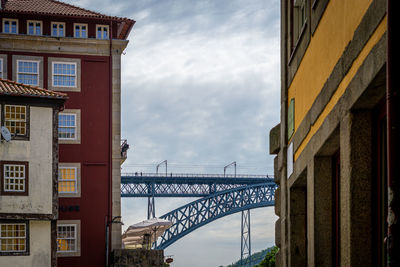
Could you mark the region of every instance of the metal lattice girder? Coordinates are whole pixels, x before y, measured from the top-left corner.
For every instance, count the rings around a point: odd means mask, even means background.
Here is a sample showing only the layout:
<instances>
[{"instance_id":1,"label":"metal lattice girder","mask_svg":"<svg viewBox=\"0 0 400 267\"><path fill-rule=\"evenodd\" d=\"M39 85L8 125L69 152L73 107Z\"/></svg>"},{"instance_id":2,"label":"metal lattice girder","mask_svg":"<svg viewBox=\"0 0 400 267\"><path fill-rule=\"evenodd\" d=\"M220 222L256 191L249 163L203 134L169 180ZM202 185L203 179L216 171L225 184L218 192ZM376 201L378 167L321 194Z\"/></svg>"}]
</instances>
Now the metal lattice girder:
<instances>
[{"instance_id":1,"label":"metal lattice girder","mask_svg":"<svg viewBox=\"0 0 400 267\"><path fill-rule=\"evenodd\" d=\"M242 211L241 218L241 267L246 266L252 266L251 251L251 241L250 228L251 230L250 223L250 209ZM249 258L248 263L244 261L247 256Z\"/></svg>"},{"instance_id":2,"label":"metal lattice girder","mask_svg":"<svg viewBox=\"0 0 400 267\"><path fill-rule=\"evenodd\" d=\"M277 185L272 182L244 186L216 193L192 202L174 210L160 217L172 221L173 225L165 232L161 238L161 242L157 246L158 249L164 249L179 239L198 228L207 224L215 220L234 213L256 208L270 206L274 206L274 195Z\"/></svg>"},{"instance_id":3,"label":"metal lattice girder","mask_svg":"<svg viewBox=\"0 0 400 267\"><path fill-rule=\"evenodd\" d=\"M168 175L162 174L140 174L124 174L121 178L121 197L204 197L219 192L253 184L268 183L273 183L273 178L261 175L238 175L235 177L234 175L200 174L172 174Z\"/></svg>"}]
</instances>

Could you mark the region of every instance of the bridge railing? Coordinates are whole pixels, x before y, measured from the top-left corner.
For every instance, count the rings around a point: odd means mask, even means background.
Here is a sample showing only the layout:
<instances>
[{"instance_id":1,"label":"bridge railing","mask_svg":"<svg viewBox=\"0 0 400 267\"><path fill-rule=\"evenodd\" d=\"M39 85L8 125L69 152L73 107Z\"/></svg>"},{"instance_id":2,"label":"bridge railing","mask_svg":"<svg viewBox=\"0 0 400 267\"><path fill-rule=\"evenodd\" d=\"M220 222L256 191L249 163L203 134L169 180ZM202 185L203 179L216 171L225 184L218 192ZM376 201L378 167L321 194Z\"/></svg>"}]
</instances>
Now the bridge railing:
<instances>
[{"instance_id":1,"label":"bridge railing","mask_svg":"<svg viewBox=\"0 0 400 267\"><path fill-rule=\"evenodd\" d=\"M122 173L121 176L125 176L125 177L129 176L146 177L170 177L174 178L176 177L180 178L180 177L207 178L273 178L272 176L268 175L258 175L238 174L234 175L234 174L203 174L181 173L151 173L135 172L133 173Z\"/></svg>"}]
</instances>

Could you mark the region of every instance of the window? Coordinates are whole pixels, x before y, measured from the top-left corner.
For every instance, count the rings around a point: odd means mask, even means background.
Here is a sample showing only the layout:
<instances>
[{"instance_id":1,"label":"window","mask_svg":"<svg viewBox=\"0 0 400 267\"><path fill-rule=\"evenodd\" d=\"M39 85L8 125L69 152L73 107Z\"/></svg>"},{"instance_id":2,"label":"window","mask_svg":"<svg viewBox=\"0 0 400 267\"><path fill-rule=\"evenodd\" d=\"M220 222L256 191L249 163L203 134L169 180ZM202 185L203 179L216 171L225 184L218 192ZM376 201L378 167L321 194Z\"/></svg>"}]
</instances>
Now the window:
<instances>
[{"instance_id":1,"label":"window","mask_svg":"<svg viewBox=\"0 0 400 267\"><path fill-rule=\"evenodd\" d=\"M80 109L66 109L62 112L59 112L58 119L59 119L58 124L58 132L59 144L80 144L81 134L80 136L81 113Z\"/></svg>"},{"instance_id":2,"label":"window","mask_svg":"<svg viewBox=\"0 0 400 267\"><path fill-rule=\"evenodd\" d=\"M29 21L28 19L27 24L27 34L30 35L42 35L42 22L40 21Z\"/></svg>"},{"instance_id":3,"label":"window","mask_svg":"<svg viewBox=\"0 0 400 267\"><path fill-rule=\"evenodd\" d=\"M64 37L65 35L65 23L59 22L52 22L51 25L51 36L58 37Z\"/></svg>"},{"instance_id":4,"label":"window","mask_svg":"<svg viewBox=\"0 0 400 267\"><path fill-rule=\"evenodd\" d=\"M25 190L25 165L5 164L3 168L4 174L4 191L7 192L24 192Z\"/></svg>"},{"instance_id":5,"label":"window","mask_svg":"<svg viewBox=\"0 0 400 267\"><path fill-rule=\"evenodd\" d=\"M4 105L4 126L7 127L11 134L18 137L19 136L27 136L27 106L19 105Z\"/></svg>"},{"instance_id":6,"label":"window","mask_svg":"<svg viewBox=\"0 0 400 267\"><path fill-rule=\"evenodd\" d=\"M305 4L306 0L293 0L293 20L292 24L293 30L292 28L293 34L293 45L294 47L302 33L304 25L305 25L306 21L306 6Z\"/></svg>"},{"instance_id":7,"label":"window","mask_svg":"<svg viewBox=\"0 0 400 267\"><path fill-rule=\"evenodd\" d=\"M0 165L1 167L1 195L28 195L28 162L20 162L2 161Z\"/></svg>"},{"instance_id":8,"label":"window","mask_svg":"<svg viewBox=\"0 0 400 267\"><path fill-rule=\"evenodd\" d=\"M59 193L72 194L77 192L77 168L75 167L60 167L59 169L58 190Z\"/></svg>"},{"instance_id":9,"label":"window","mask_svg":"<svg viewBox=\"0 0 400 267\"><path fill-rule=\"evenodd\" d=\"M107 25L96 25L96 38L99 39L109 39L108 33L109 29L109 26Z\"/></svg>"},{"instance_id":10,"label":"window","mask_svg":"<svg viewBox=\"0 0 400 267\"><path fill-rule=\"evenodd\" d=\"M80 256L80 220L59 220L57 224L57 247L58 257L67 256Z\"/></svg>"},{"instance_id":11,"label":"window","mask_svg":"<svg viewBox=\"0 0 400 267\"><path fill-rule=\"evenodd\" d=\"M6 222L2 221L4 222L0 222L0 255L19 254L29 252L28 231L28 225L26 222L22 223L18 223Z\"/></svg>"},{"instance_id":12,"label":"window","mask_svg":"<svg viewBox=\"0 0 400 267\"><path fill-rule=\"evenodd\" d=\"M87 24L74 24L74 37L77 38L87 38Z\"/></svg>"},{"instance_id":13,"label":"window","mask_svg":"<svg viewBox=\"0 0 400 267\"><path fill-rule=\"evenodd\" d=\"M76 226L75 224L59 224L57 227L57 251L60 252L75 252L77 251L77 247L76 240L77 242L76 233L77 235Z\"/></svg>"},{"instance_id":14,"label":"window","mask_svg":"<svg viewBox=\"0 0 400 267\"><path fill-rule=\"evenodd\" d=\"M53 86L56 87L76 87L76 77L77 79L76 63L57 62L53 62L53 67L52 71L53 77Z\"/></svg>"},{"instance_id":15,"label":"window","mask_svg":"<svg viewBox=\"0 0 400 267\"><path fill-rule=\"evenodd\" d=\"M3 33L8 33L17 34L18 32L18 20L16 19L3 19Z\"/></svg>"},{"instance_id":16,"label":"window","mask_svg":"<svg viewBox=\"0 0 400 267\"><path fill-rule=\"evenodd\" d=\"M39 61L23 60L17 60L17 82L23 83L27 85L31 85L38 86L39 84Z\"/></svg>"},{"instance_id":17,"label":"window","mask_svg":"<svg viewBox=\"0 0 400 267\"><path fill-rule=\"evenodd\" d=\"M59 120L58 135L59 139L64 140L75 140L77 136L76 133L76 114L66 113L59 113Z\"/></svg>"},{"instance_id":18,"label":"window","mask_svg":"<svg viewBox=\"0 0 400 267\"><path fill-rule=\"evenodd\" d=\"M73 198L80 197L80 186L81 188L80 177L81 175L80 170L81 168L80 163L73 163L59 162L58 189L59 197Z\"/></svg>"}]
</instances>

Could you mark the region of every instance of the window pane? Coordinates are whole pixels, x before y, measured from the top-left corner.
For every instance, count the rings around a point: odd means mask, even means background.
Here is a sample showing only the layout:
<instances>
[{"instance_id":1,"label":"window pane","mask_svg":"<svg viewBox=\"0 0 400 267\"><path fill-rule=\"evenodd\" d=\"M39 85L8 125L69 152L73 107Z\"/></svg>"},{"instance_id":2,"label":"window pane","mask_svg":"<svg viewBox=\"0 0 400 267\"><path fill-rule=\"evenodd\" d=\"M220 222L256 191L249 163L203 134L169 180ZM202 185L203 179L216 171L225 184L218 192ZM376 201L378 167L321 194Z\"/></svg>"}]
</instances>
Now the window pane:
<instances>
[{"instance_id":1,"label":"window pane","mask_svg":"<svg viewBox=\"0 0 400 267\"><path fill-rule=\"evenodd\" d=\"M12 21L11 24L11 33L17 33L17 25L16 21Z\"/></svg>"},{"instance_id":2,"label":"window pane","mask_svg":"<svg viewBox=\"0 0 400 267\"><path fill-rule=\"evenodd\" d=\"M26 106L5 105L5 125L13 135L25 135L26 133Z\"/></svg>"},{"instance_id":3,"label":"window pane","mask_svg":"<svg viewBox=\"0 0 400 267\"><path fill-rule=\"evenodd\" d=\"M10 22L9 21L5 21L4 24L4 32L6 33L10 33Z\"/></svg>"},{"instance_id":4,"label":"window pane","mask_svg":"<svg viewBox=\"0 0 400 267\"><path fill-rule=\"evenodd\" d=\"M29 22L28 27L28 34L32 34L30 35L34 34L34 23L33 22Z\"/></svg>"},{"instance_id":5,"label":"window pane","mask_svg":"<svg viewBox=\"0 0 400 267\"><path fill-rule=\"evenodd\" d=\"M57 251L60 252L75 252L76 250L76 225L58 225L57 228Z\"/></svg>"},{"instance_id":6,"label":"window pane","mask_svg":"<svg viewBox=\"0 0 400 267\"><path fill-rule=\"evenodd\" d=\"M0 232L0 251L3 252L24 252L26 249L26 225L22 223L17 223L19 224L0 224L1 231Z\"/></svg>"},{"instance_id":7,"label":"window pane","mask_svg":"<svg viewBox=\"0 0 400 267\"><path fill-rule=\"evenodd\" d=\"M59 114L59 129L58 127L59 133L59 137L60 139L69 140L67 139L72 140L76 139L76 122L75 124L76 119L76 115L74 114Z\"/></svg>"},{"instance_id":8,"label":"window pane","mask_svg":"<svg viewBox=\"0 0 400 267\"><path fill-rule=\"evenodd\" d=\"M75 37L79 38L80 36L80 27L81 26L77 25L75 27Z\"/></svg>"},{"instance_id":9,"label":"window pane","mask_svg":"<svg viewBox=\"0 0 400 267\"><path fill-rule=\"evenodd\" d=\"M38 85L38 80L39 76L38 69L38 62L26 61L18 61L18 70L17 81L28 85Z\"/></svg>"}]
</instances>

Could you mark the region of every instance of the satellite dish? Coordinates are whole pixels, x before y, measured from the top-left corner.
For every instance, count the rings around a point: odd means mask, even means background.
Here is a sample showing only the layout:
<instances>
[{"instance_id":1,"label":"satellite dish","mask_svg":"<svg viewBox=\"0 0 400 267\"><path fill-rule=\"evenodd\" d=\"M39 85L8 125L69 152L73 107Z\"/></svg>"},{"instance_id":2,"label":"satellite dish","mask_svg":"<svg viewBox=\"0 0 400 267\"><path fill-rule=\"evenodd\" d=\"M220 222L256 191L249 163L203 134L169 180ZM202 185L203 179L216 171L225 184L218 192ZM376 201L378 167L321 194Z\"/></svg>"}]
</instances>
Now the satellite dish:
<instances>
[{"instance_id":1,"label":"satellite dish","mask_svg":"<svg viewBox=\"0 0 400 267\"><path fill-rule=\"evenodd\" d=\"M9 130L8 131L7 127L3 126L1 128L1 134L4 139L8 142L11 140L11 134Z\"/></svg>"}]
</instances>

